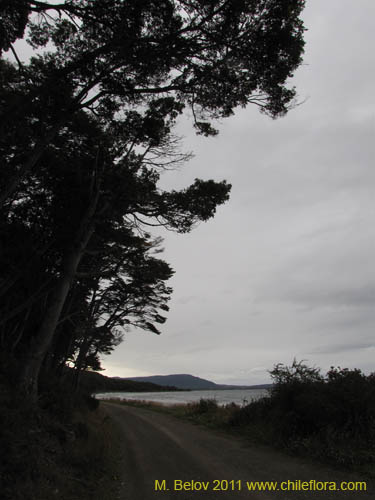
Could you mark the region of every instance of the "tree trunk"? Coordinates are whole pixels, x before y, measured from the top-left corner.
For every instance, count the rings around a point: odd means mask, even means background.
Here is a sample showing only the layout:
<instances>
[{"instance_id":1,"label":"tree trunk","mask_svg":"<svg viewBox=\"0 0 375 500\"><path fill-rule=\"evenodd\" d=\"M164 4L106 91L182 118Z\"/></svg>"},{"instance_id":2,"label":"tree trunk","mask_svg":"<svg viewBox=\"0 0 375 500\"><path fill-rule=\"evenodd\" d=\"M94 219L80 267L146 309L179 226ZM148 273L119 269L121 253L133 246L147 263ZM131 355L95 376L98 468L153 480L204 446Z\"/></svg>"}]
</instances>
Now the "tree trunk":
<instances>
[{"instance_id":1,"label":"tree trunk","mask_svg":"<svg viewBox=\"0 0 375 500\"><path fill-rule=\"evenodd\" d=\"M100 183L101 179L98 175L97 166L95 164L90 189L91 194L89 203L87 208L81 219L79 228L70 248L63 256L61 269L61 273L48 305L47 310L41 325L35 337L34 343L31 346L27 360L20 378L20 390L33 399L37 400L38 390L38 380L41 367L52 341L65 302L72 284L76 275L79 264L95 228L94 220L94 216L97 210L100 193Z\"/></svg>"},{"instance_id":2,"label":"tree trunk","mask_svg":"<svg viewBox=\"0 0 375 500\"><path fill-rule=\"evenodd\" d=\"M51 342L63 308L64 304L77 271L77 269L85 249L94 230L93 224L89 224L86 228L81 237L81 241L70 250L65 257L62 268L62 272L51 298L45 316L37 334L34 343L31 347L28 359L21 376L21 386L24 391L34 399L36 399L38 391L38 380L40 369Z\"/></svg>"},{"instance_id":3,"label":"tree trunk","mask_svg":"<svg viewBox=\"0 0 375 500\"><path fill-rule=\"evenodd\" d=\"M73 383L73 388L76 393L78 390L80 380L80 376L84 362L85 359L90 346L87 333L85 333L84 338L80 347L79 352L75 366L74 378Z\"/></svg>"}]
</instances>

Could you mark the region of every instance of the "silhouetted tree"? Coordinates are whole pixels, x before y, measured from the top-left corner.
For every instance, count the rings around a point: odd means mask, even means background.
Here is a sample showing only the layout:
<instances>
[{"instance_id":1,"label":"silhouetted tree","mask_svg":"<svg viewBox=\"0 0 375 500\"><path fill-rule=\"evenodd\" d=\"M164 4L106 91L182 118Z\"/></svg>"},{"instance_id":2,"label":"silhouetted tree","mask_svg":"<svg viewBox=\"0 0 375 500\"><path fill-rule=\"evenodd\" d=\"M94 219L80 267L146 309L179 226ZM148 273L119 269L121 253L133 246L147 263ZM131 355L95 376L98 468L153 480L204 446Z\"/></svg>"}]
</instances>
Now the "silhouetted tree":
<instances>
[{"instance_id":1,"label":"silhouetted tree","mask_svg":"<svg viewBox=\"0 0 375 500\"><path fill-rule=\"evenodd\" d=\"M301 62L304 29L299 16L304 5L303 0L139 0L69 0L56 4L40 1L1 2L0 50L13 52L15 63L0 58L0 119L1 189L0 236L4 243L0 250L1 296L0 341L6 366L22 367L18 379L24 390L35 397L40 370L58 370L69 361L78 369L100 367L98 355L111 350L121 338L121 329L131 324L156 333L166 318L159 311L166 311L171 289L165 285L172 272L168 264L151 255L156 243L147 232L151 227L160 226L182 233L190 231L198 221L207 221L229 197L230 184L197 178L193 184L179 191L163 191L158 185L161 170L185 161L190 156L180 152L178 139L172 134L176 119L189 107L197 133L210 135L218 133L211 124L216 118L230 116L238 105L255 104L272 117L282 116L294 102L295 90L287 87L287 81ZM35 52L29 62L21 62L14 42L26 34Z\"/></svg>"},{"instance_id":2,"label":"silhouetted tree","mask_svg":"<svg viewBox=\"0 0 375 500\"><path fill-rule=\"evenodd\" d=\"M3 219L4 232L17 221L25 233L31 231L39 246L46 244L41 257L46 267L43 273L38 274L42 288L34 289L32 281L21 305L19 301L18 287L28 276L18 272L18 279L13 276L17 262L13 262L3 287L13 289L15 293L8 293L8 318L20 325L20 319L30 313L28 306L34 303L42 319L33 324L32 333L6 333L12 345L13 338L26 339L26 344L21 381L26 390L36 394L38 376L43 362L49 352L69 294L79 280L96 276L99 296L103 292L100 283L104 280L110 288L101 302L100 314L79 329L84 332L84 350L89 356L88 348L95 344L95 335L87 343L92 331L110 332L119 325L131 324L129 317L135 318L132 323L158 333L155 323L162 323L163 317L156 311L165 301L166 289L162 283L170 277L170 269L159 260L144 257L143 245L148 249L150 244L142 226L161 225L179 232L188 232L198 220L206 220L213 216L217 205L227 201L230 188L229 184L196 180L193 185L182 191L164 192L157 187L159 170L165 160L169 163L186 158L172 150L169 139L171 126L174 118L174 103L167 98L156 101L142 114L133 111L120 120L112 120L110 130L102 125L99 120L82 111L73 117L46 148L38 169L33 175L22 181L18 200L7 206L8 212ZM133 279L126 291L130 298L125 300L122 284L129 272ZM135 256L133 231L141 231L137 243L138 261ZM108 317L99 330L97 322L104 311L105 306ZM161 157L155 164L155 151ZM129 134L119 134L125 130L129 130Z\"/></svg>"},{"instance_id":3,"label":"silhouetted tree","mask_svg":"<svg viewBox=\"0 0 375 500\"><path fill-rule=\"evenodd\" d=\"M177 113L181 113L186 105L191 108L197 132L207 135L216 133L209 120L232 115L236 107L253 103L273 117L284 115L295 96L295 90L286 87L287 80L300 63L303 50L303 25L299 17L304 5L304 0L198 0L143 0L135 2L128 0L69 0L56 5L47 2L29 1L5 2L3 44L5 48L12 47L16 37L21 37L27 24L29 32L29 41L35 49L46 48L46 52L38 54L27 64L19 63L18 87L7 89L8 98L1 111L1 120L5 126L13 124L13 116L25 113L24 122L37 119L38 123L33 139L20 160L9 159L14 174L5 180L1 196L3 202L13 194L21 180L39 161L48 143L64 126L72 114L84 108L106 120L111 119L114 113L134 107L146 107L155 97L168 96L175 101ZM39 15L28 18L31 11Z\"/></svg>"}]
</instances>

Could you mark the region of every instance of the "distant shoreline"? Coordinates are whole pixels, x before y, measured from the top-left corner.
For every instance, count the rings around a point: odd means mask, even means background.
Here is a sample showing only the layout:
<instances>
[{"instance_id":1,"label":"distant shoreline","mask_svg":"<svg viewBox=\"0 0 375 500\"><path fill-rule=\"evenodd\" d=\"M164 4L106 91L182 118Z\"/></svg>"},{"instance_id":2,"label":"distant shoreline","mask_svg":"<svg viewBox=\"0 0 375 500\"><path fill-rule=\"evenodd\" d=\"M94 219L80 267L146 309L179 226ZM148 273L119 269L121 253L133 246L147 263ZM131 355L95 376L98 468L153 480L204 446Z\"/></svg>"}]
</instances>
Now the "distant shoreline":
<instances>
[{"instance_id":1,"label":"distant shoreline","mask_svg":"<svg viewBox=\"0 0 375 500\"><path fill-rule=\"evenodd\" d=\"M168 391L158 392L154 391L150 392L128 392L122 391L98 392L93 396L99 400L118 400L135 402L140 401L151 404L160 404L164 406L180 405L184 405L198 402L201 400L208 400L215 401L219 406L235 404L241 406L255 400L268 396L268 390L264 388L246 389L241 388L237 389L232 389L227 390L211 389L206 390L202 389L198 389L187 391Z\"/></svg>"}]
</instances>

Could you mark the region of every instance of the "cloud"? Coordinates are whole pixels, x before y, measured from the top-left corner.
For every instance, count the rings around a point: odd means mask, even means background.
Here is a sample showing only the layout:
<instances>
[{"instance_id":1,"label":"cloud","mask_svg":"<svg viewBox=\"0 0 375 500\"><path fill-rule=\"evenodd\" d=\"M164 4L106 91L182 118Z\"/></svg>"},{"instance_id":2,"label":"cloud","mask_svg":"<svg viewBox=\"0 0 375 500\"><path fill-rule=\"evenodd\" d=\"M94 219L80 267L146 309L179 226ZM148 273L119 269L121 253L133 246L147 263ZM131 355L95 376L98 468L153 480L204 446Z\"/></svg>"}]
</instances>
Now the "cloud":
<instances>
[{"instance_id":1,"label":"cloud","mask_svg":"<svg viewBox=\"0 0 375 500\"><path fill-rule=\"evenodd\" d=\"M364 349L375 349L375 343L352 343L354 342L346 344L335 344L323 346L320 346L312 350L309 354L315 354L326 353L324 354L348 352Z\"/></svg>"},{"instance_id":2,"label":"cloud","mask_svg":"<svg viewBox=\"0 0 375 500\"><path fill-rule=\"evenodd\" d=\"M282 301L289 302L309 308L340 308L344 307L357 308L363 308L374 307L375 301L375 284L370 284L355 288L341 288L330 283L312 284L308 282L301 282L278 291L279 295L273 296Z\"/></svg>"},{"instance_id":3,"label":"cloud","mask_svg":"<svg viewBox=\"0 0 375 500\"><path fill-rule=\"evenodd\" d=\"M297 72L292 84L297 86L301 101L308 96L307 101L280 120L271 120L252 108L237 110L236 115L220 124L220 136L206 139L195 135L186 121L181 121L178 132L185 137L186 150L194 150L195 156L183 170L163 173L162 182L165 189L181 189L198 178L226 179L233 184L231 200L218 210L215 219L200 225L190 234L182 235L160 232L165 238L165 258L177 272L170 281L174 291L167 323L163 327L161 336L131 334L111 357L117 363L140 373L162 373L185 372L222 382L261 383L270 380L267 372L277 361L290 364L294 356L327 369L333 364L371 370L373 366L372 338L375 322L375 210L374 191L375 181L374 156L375 109L373 103L374 68L370 63L373 59L374 33L372 23L374 11L373 0L361 0L361 8L353 9L351 0L315 0L308 3L304 14L307 26L305 63Z\"/></svg>"}]
</instances>

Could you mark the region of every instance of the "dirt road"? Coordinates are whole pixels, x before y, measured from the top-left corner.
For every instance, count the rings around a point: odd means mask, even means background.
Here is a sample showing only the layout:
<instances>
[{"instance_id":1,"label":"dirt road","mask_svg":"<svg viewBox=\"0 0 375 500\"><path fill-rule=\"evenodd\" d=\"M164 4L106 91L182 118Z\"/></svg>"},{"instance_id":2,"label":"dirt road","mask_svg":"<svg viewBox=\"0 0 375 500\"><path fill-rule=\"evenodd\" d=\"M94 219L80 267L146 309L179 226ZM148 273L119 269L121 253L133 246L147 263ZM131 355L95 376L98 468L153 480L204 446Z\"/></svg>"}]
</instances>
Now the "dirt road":
<instances>
[{"instance_id":1,"label":"dirt road","mask_svg":"<svg viewBox=\"0 0 375 500\"><path fill-rule=\"evenodd\" d=\"M144 409L120 406L115 404L105 403L104 408L117 427L120 453L121 474L118 499L125 500L173 499L186 500L194 499L217 500L223 499L244 500L300 500L304 499L365 500L375 499L374 484L367 483L367 491L283 491L288 480L301 489L303 481L331 482L335 481L339 489L342 481L363 481L363 479L348 473L332 470L327 467L314 465L301 459L296 459L266 448L248 446L238 439L221 435L169 416ZM275 491L249 491L248 483L257 481L278 481Z\"/></svg>"}]
</instances>

